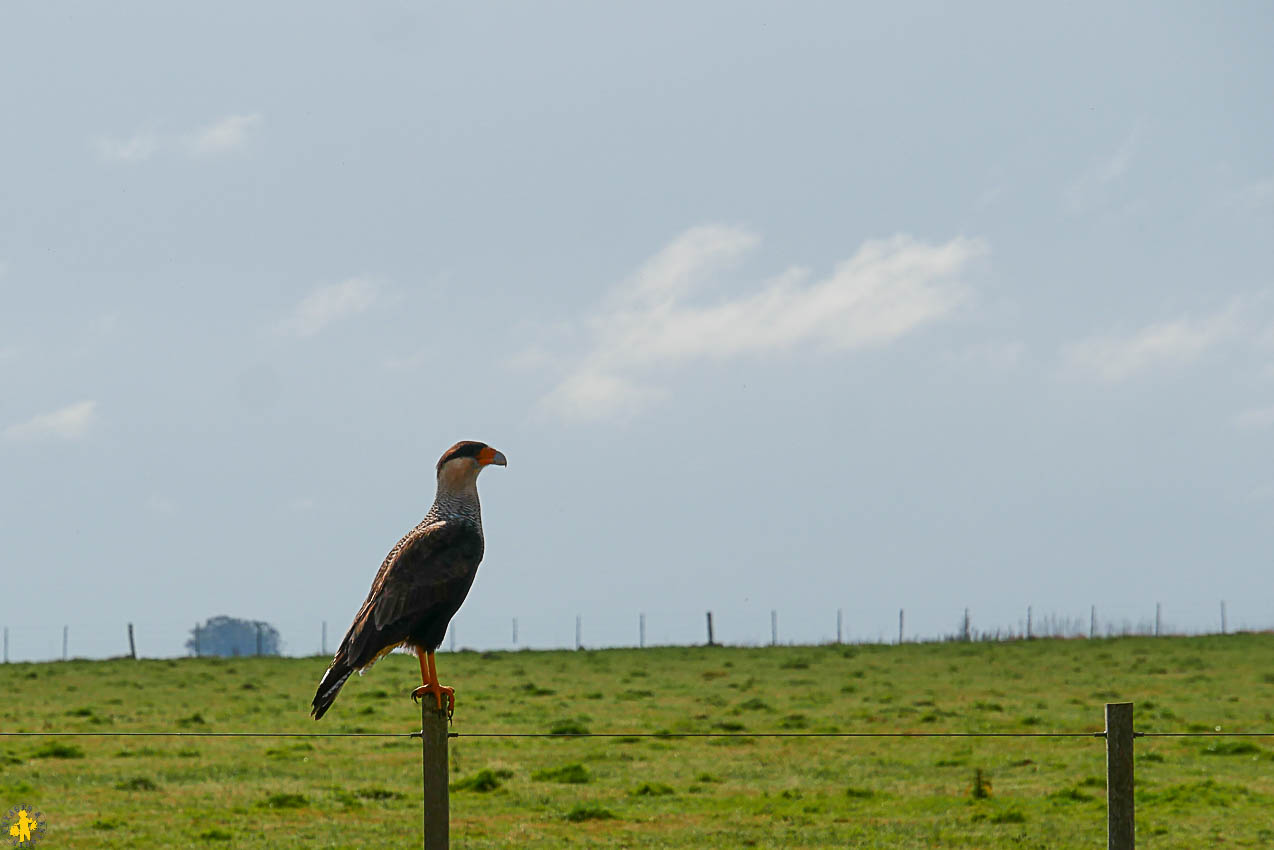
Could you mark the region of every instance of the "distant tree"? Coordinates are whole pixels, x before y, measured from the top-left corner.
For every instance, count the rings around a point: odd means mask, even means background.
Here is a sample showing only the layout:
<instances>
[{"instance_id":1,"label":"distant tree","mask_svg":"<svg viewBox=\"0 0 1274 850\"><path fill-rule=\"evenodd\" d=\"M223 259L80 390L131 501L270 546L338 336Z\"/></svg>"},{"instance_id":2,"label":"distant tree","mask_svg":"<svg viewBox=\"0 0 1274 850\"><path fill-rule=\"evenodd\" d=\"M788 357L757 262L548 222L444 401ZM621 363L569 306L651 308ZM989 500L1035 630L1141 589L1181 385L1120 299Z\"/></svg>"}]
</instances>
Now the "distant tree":
<instances>
[{"instance_id":1,"label":"distant tree","mask_svg":"<svg viewBox=\"0 0 1274 850\"><path fill-rule=\"evenodd\" d=\"M280 655L281 643L279 631L271 624L261 621L253 621L224 616L216 616L195 627L185 645L189 652L202 656L227 656Z\"/></svg>"}]
</instances>

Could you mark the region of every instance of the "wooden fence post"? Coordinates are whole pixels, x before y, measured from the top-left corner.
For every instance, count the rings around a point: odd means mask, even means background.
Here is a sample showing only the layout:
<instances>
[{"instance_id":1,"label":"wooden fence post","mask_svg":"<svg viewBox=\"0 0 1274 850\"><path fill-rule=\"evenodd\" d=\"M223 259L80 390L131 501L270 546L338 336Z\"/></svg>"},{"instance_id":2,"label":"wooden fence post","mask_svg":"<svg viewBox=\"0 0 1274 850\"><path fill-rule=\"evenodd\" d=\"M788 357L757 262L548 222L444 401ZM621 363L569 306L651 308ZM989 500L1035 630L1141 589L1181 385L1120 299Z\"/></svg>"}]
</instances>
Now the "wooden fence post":
<instances>
[{"instance_id":1,"label":"wooden fence post","mask_svg":"<svg viewBox=\"0 0 1274 850\"><path fill-rule=\"evenodd\" d=\"M645 648L646 642L646 637L645 614L640 612L639 617L639 648Z\"/></svg>"},{"instance_id":2,"label":"wooden fence post","mask_svg":"<svg viewBox=\"0 0 1274 850\"><path fill-rule=\"evenodd\" d=\"M131 659L136 660L136 656L134 634L134 627L131 621L128 625L128 635L130 654Z\"/></svg>"},{"instance_id":3,"label":"wooden fence post","mask_svg":"<svg viewBox=\"0 0 1274 850\"><path fill-rule=\"evenodd\" d=\"M62 636L62 660L64 661L68 660L68 635L69 627L64 624Z\"/></svg>"},{"instance_id":4,"label":"wooden fence post","mask_svg":"<svg viewBox=\"0 0 1274 850\"><path fill-rule=\"evenodd\" d=\"M778 638L778 630L777 611L772 608L771 615L771 631L772 633L771 646L777 646Z\"/></svg>"},{"instance_id":5,"label":"wooden fence post","mask_svg":"<svg viewBox=\"0 0 1274 850\"><path fill-rule=\"evenodd\" d=\"M713 624L713 616L711 611L706 612L707 630L707 646L715 646Z\"/></svg>"},{"instance_id":6,"label":"wooden fence post","mask_svg":"<svg viewBox=\"0 0 1274 850\"><path fill-rule=\"evenodd\" d=\"M422 701L422 737L423 843L424 850L447 850L449 846L448 736L448 719L445 710L438 710L428 694Z\"/></svg>"},{"instance_id":7,"label":"wooden fence post","mask_svg":"<svg viewBox=\"0 0 1274 850\"><path fill-rule=\"evenodd\" d=\"M836 642L838 645L842 643L843 636L842 632L843 618L843 614L842 609L837 608L836 629Z\"/></svg>"},{"instance_id":8,"label":"wooden fence post","mask_svg":"<svg viewBox=\"0 0 1274 850\"><path fill-rule=\"evenodd\" d=\"M1132 850L1135 846L1135 818L1133 744L1135 735L1133 724L1133 703L1114 703L1105 705L1107 769L1108 839L1108 850Z\"/></svg>"}]
</instances>

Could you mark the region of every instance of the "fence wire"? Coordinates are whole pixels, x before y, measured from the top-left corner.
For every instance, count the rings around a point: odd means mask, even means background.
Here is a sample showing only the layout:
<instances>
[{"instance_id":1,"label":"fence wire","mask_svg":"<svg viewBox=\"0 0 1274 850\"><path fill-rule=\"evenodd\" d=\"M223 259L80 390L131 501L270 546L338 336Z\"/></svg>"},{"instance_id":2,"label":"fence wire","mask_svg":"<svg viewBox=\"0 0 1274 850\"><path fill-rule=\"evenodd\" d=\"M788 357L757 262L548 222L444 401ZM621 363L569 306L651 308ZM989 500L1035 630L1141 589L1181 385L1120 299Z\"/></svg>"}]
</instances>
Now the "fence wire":
<instances>
[{"instance_id":1,"label":"fence wire","mask_svg":"<svg viewBox=\"0 0 1274 850\"><path fill-rule=\"evenodd\" d=\"M559 739L596 738L653 738L667 740L686 738L1105 738L1106 731L1092 732L1051 731L1047 732L919 732L897 731L861 732L655 732L633 731L570 733L466 732L450 731L447 738L536 738ZM0 731L0 737L169 737L216 738L420 738L421 732L280 732L146 731L94 732L70 731ZM1171 732L1133 732L1136 738L1157 738L1274 737L1274 731L1197 731Z\"/></svg>"}]
</instances>

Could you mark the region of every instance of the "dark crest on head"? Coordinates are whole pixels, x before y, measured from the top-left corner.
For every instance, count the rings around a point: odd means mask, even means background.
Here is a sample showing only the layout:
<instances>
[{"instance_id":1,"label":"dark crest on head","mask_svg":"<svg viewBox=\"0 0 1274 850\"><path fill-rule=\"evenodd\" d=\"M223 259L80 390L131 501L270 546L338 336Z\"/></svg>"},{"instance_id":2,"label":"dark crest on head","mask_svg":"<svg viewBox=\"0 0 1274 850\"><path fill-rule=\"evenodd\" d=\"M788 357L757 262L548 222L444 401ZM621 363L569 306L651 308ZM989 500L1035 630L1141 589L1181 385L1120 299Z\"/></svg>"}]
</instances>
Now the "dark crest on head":
<instances>
[{"instance_id":1,"label":"dark crest on head","mask_svg":"<svg viewBox=\"0 0 1274 850\"><path fill-rule=\"evenodd\" d=\"M457 458L468 457L476 457L484 449L488 447L486 443L475 441L460 441L444 452L437 464L436 470L440 472L443 465L449 461Z\"/></svg>"}]
</instances>

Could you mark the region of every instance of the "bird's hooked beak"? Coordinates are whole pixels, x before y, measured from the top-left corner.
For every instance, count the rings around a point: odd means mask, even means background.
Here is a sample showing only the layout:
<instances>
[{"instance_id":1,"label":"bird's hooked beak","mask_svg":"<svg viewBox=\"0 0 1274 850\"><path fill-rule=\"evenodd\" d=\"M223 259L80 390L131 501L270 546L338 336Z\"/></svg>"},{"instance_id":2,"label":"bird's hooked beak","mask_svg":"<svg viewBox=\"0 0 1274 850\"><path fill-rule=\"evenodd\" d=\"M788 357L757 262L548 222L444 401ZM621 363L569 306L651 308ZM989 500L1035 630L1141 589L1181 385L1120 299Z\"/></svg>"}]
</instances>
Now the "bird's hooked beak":
<instances>
[{"instance_id":1,"label":"bird's hooked beak","mask_svg":"<svg viewBox=\"0 0 1274 850\"><path fill-rule=\"evenodd\" d=\"M480 467L484 467L488 465L492 465L507 466L507 459L503 453L488 446L480 451L477 456L477 460Z\"/></svg>"}]
</instances>

